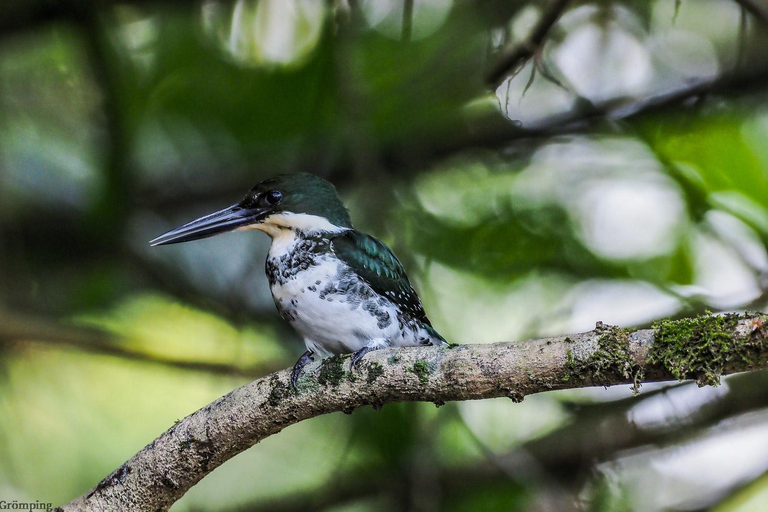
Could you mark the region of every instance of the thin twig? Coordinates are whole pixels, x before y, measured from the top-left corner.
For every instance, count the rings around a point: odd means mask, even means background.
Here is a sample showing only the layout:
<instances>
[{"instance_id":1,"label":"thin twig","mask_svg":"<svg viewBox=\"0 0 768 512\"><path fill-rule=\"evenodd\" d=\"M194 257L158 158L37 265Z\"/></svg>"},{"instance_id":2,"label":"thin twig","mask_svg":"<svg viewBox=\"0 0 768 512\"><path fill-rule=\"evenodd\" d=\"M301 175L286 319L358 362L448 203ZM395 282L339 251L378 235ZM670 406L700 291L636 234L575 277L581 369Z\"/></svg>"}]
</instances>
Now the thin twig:
<instances>
[{"instance_id":1,"label":"thin twig","mask_svg":"<svg viewBox=\"0 0 768 512\"><path fill-rule=\"evenodd\" d=\"M536 54L550 30L561 16L567 7L568 0L550 0L541 17L532 29L530 35L524 40L517 43L513 43L503 48L487 74L486 84L494 90L508 74L513 73L526 61Z\"/></svg>"}]
</instances>

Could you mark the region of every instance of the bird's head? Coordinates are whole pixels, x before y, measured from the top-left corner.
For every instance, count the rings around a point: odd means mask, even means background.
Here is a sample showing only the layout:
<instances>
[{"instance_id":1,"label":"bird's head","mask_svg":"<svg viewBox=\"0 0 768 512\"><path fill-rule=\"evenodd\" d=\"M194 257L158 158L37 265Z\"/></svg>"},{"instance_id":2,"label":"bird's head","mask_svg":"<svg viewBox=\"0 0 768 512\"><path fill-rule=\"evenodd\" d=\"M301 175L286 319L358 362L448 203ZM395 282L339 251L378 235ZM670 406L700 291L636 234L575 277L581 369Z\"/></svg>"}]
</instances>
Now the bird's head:
<instances>
[{"instance_id":1,"label":"bird's head","mask_svg":"<svg viewBox=\"0 0 768 512\"><path fill-rule=\"evenodd\" d=\"M263 181L250 190L243 200L238 203L190 222L168 232L150 241L151 246L172 244L196 240L235 230L248 229L259 229L274 237L288 230L309 232L314 231L337 231L352 228L348 212L339 198L333 185L320 177L305 173L280 175Z\"/></svg>"}]
</instances>

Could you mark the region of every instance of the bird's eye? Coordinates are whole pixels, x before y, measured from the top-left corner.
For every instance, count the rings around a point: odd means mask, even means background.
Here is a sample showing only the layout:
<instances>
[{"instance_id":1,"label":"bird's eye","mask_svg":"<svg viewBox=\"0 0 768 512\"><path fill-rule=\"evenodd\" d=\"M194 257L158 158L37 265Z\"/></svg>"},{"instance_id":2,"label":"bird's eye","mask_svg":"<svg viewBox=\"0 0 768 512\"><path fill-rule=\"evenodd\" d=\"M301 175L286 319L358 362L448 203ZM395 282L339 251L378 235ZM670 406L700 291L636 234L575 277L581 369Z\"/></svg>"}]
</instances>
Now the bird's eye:
<instances>
[{"instance_id":1,"label":"bird's eye","mask_svg":"<svg viewBox=\"0 0 768 512\"><path fill-rule=\"evenodd\" d=\"M272 190L265 193L265 198L266 202L270 205L275 205L281 202L283 198L283 193L278 190Z\"/></svg>"}]
</instances>

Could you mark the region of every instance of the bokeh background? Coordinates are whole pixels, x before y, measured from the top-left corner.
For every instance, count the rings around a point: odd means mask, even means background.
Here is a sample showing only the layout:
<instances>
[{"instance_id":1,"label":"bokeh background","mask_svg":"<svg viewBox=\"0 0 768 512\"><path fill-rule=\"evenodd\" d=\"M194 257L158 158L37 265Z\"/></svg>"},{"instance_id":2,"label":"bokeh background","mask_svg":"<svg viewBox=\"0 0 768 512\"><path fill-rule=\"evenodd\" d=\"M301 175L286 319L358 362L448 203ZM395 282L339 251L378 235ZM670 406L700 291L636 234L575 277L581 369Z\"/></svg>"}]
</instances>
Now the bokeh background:
<instances>
[{"instance_id":1,"label":"bokeh background","mask_svg":"<svg viewBox=\"0 0 768 512\"><path fill-rule=\"evenodd\" d=\"M310 171L335 182L358 228L387 241L400 256L439 332L455 343L489 343L589 330L598 320L623 326L649 326L656 318L689 316L705 311L766 310L768 296L768 10L761 0L549 1L396 0L82 1L4 0L0 6L0 499L61 504L81 494L180 418L241 384L292 364L304 348L274 310L263 269L269 238L258 233L238 233L178 246L149 248L147 240L190 219L238 201L252 185L279 172ZM636 398L627 386L539 394L517 404L505 399L445 404L400 404L320 417L289 428L219 467L173 507L172 511L322 511L454 510L545 511L766 510L768 494L768 374L756 372L726 378L718 388L697 388L695 384L644 385Z\"/></svg>"}]
</instances>

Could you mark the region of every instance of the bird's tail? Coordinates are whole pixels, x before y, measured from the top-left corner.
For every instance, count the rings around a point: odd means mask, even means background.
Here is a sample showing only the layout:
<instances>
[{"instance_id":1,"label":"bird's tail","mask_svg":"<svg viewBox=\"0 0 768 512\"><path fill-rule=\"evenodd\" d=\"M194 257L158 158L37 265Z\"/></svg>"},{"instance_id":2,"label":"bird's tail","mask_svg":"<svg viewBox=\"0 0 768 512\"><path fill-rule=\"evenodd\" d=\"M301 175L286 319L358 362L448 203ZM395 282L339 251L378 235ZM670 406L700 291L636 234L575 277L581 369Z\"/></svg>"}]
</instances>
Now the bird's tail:
<instances>
[{"instance_id":1,"label":"bird's tail","mask_svg":"<svg viewBox=\"0 0 768 512\"><path fill-rule=\"evenodd\" d=\"M447 341L430 325L425 323L423 326L424 329L429 336L432 345L441 346L445 346L449 345Z\"/></svg>"}]
</instances>

